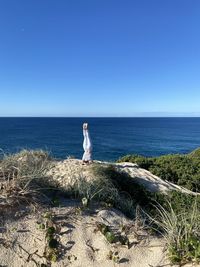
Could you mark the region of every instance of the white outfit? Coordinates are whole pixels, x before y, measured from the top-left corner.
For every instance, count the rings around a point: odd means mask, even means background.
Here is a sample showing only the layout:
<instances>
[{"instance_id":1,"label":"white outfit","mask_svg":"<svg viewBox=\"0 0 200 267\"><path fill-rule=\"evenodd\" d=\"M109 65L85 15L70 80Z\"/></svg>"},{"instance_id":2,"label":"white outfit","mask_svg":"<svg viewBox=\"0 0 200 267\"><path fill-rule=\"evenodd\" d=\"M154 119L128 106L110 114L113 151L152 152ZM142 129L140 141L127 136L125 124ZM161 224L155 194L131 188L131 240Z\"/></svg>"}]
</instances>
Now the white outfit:
<instances>
[{"instance_id":1,"label":"white outfit","mask_svg":"<svg viewBox=\"0 0 200 267\"><path fill-rule=\"evenodd\" d=\"M92 161L92 144L89 133L88 129L83 129L83 134L84 138L83 145L84 153L82 159L84 161Z\"/></svg>"}]
</instances>

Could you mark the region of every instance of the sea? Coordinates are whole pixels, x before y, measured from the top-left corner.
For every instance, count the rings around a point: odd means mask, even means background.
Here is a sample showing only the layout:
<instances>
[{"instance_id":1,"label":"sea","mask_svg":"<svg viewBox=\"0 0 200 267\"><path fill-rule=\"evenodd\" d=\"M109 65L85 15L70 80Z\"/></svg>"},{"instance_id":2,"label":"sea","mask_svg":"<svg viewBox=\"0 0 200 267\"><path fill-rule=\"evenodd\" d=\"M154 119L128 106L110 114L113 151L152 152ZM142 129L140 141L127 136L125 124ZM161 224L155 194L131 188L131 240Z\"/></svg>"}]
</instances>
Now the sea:
<instances>
[{"instance_id":1,"label":"sea","mask_svg":"<svg viewBox=\"0 0 200 267\"><path fill-rule=\"evenodd\" d=\"M97 160L114 161L125 155L132 154L137 154L145 156L157 156L175 153L187 153L199 147L200 147L200 118L195 117L191 118L112 118L54 118L47 117L45 118L22 118L0 117L0 155L18 152L22 149L43 149L51 153L52 156L59 159L64 159L68 157L82 158L83 151L82 142L83 144L82 124L88 121L91 139L93 144L93 158Z\"/></svg>"}]
</instances>

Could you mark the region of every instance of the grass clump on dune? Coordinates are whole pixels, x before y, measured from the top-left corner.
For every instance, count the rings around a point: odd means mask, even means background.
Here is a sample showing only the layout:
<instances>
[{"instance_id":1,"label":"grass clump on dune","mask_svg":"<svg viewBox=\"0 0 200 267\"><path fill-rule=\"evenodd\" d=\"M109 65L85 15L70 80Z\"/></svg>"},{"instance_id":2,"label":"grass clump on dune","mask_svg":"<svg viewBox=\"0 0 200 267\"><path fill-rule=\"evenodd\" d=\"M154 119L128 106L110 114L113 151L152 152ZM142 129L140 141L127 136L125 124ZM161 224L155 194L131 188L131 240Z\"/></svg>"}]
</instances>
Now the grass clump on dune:
<instances>
[{"instance_id":1,"label":"grass clump on dune","mask_svg":"<svg viewBox=\"0 0 200 267\"><path fill-rule=\"evenodd\" d=\"M75 196L75 198L83 197L87 199L89 203L91 200L105 201L108 203L114 203L118 198L118 192L117 190L110 179L107 179L103 177L96 177L88 182L83 176L81 179L76 180L76 181L71 189L71 193Z\"/></svg>"},{"instance_id":2,"label":"grass clump on dune","mask_svg":"<svg viewBox=\"0 0 200 267\"><path fill-rule=\"evenodd\" d=\"M168 207L167 209L160 205L156 206L157 213L157 217L153 219L154 224L156 224L159 228L161 233L164 237L166 241L167 245L169 259L170 259L171 263L176 264L185 264L191 262L200 263L200 227L199 223L200 217L200 212L196 202L194 201L193 205L190 209L184 210L177 212L172 206L170 202L167 203Z\"/></svg>"},{"instance_id":3,"label":"grass clump on dune","mask_svg":"<svg viewBox=\"0 0 200 267\"><path fill-rule=\"evenodd\" d=\"M94 163L91 168L92 178L88 180L88 179L80 174L79 178L71 179L75 181L72 185L67 188L66 192L68 196L75 198L81 199L84 206L88 206L91 201L98 202L109 207L113 207L117 208L130 217L134 217L135 208L137 201L131 195L128 191L124 191L119 185L117 181L121 181L125 178L126 174L122 174L116 170L113 166L97 164Z\"/></svg>"},{"instance_id":4,"label":"grass clump on dune","mask_svg":"<svg viewBox=\"0 0 200 267\"><path fill-rule=\"evenodd\" d=\"M40 194L44 194L46 189L53 185L50 179L46 176L46 172L50 165L50 157L48 153L41 150L22 150L21 152L16 154L10 155L5 155L0 162L0 180L1 184L0 191L0 208L6 206L12 206L17 204L21 202L38 201Z\"/></svg>"},{"instance_id":5,"label":"grass clump on dune","mask_svg":"<svg viewBox=\"0 0 200 267\"><path fill-rule=\"evenodd\" d=\"M146 191L144 187L136 183L128 174L118 171L113 165L109 165L93 164L92 171L94 179L90 181L83 180L81 183L79 180L75 187L77 192L83 197L85 197L89 199L93 199L97 201L102 202L109 206L109 205L119 209L127 216L133 218L135 215L135 210L137 205L146 206L149 200L150 194Z\"/></svg>"},{"instance_id":6,"label":"grass clump on dune","mask_svg":"<svg viewBox=\"0 0 200 267\"><path fill-rule=\"evenodd\" d=\"M186 188L195 192L200 192L200 149L197 149L188 154L180 154L168 155L157 157L145 157L137 155L131 155L125 156L119 159L118 162L128 162L137 163L139 167L143 168L148 170L154 174L165 180L167 180L179 185L186 187Z\"/></svg>"},{"instance_id":7,"label":"grass clump on dune","mask_svg":"<svg viewBox=\"0 0 200 267\"><path fill-rule=\"evenodd\" d=\"M167 196L160 193L156 193L152 194L149 208L146 212L148 218L150 223L150 228L154 230L160 234L165 238L169 258L172 264L178 264L181 266L187 263L191 262L200 263L200 227L199 223L200 217L200 196L190 195L176 191L170 191Z\"/></svg>"},{"instance_id":8,"label":"grass clump on dune","mask_svg":"<svg viewBox=\"0 0 200 267\"><path fill-rule=\"evenodd\" d=\"M46 169L50 159L50 157L48 153L44 151L40 150L23 150L17 154L5 155L4 156L0 163L0 176L7 180L12 179L18 179L22 180L27 178L28 180L30 177L35 178L44 177L44 172Z\"/></svg>"},{"instance_id":9,"label":"grass clump on dune","mask_svg":"<svg viewBox=\"0 0 200 267\"><path fill-rule=\"evenodd\" d=\"M104 179L108 179L110 180L121 195L126 195L130 197L134 200L136 204L141 204L139 205L144 206L147 204L149 195L148 191L141 185L140 185L131 177L126 173L124 172L119 171L116 167L112 165L104 166L98 166L98 165L94 167L94 175L97 177L104 177Z\"/></svg>"}]
</instances>

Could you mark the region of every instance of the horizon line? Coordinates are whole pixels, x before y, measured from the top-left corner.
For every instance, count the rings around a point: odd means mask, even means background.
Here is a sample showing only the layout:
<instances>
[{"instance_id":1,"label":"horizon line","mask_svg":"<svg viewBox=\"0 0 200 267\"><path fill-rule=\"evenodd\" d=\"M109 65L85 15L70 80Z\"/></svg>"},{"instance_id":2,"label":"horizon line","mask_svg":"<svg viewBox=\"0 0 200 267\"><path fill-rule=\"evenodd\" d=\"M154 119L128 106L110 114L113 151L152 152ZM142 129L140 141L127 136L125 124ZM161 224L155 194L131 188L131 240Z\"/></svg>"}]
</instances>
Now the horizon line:
<instances>
[{"instance_id":1,"label":"horizon line","mask_svg":"<svg viewBox=\"0 0 200 267\"><path fill-rule=\"evenodd\" d=\"M181 116L0 116L0 118L200 118L200 115L193 116L191 115L183 115Z\"/></svg>"}]
</instances>

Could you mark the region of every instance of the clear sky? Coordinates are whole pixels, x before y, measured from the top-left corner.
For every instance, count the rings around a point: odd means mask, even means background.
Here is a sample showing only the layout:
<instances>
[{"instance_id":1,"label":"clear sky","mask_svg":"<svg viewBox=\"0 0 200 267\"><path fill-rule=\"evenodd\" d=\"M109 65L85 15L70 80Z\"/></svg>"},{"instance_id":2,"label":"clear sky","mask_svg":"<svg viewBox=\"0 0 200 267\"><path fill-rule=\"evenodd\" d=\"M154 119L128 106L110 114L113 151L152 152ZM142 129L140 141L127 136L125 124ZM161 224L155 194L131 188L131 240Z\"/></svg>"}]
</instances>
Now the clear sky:
<instances>
[{"instance_id":1,"label":"clear sky","mask_svg":"<svg viewBox=\"0 0 200 267\"><path fill-rule=\"evenodd\" d=\"M194 0L0 0L0 116L137 116L200 115L200 0Z\"/></svg>"}]
</instances>

